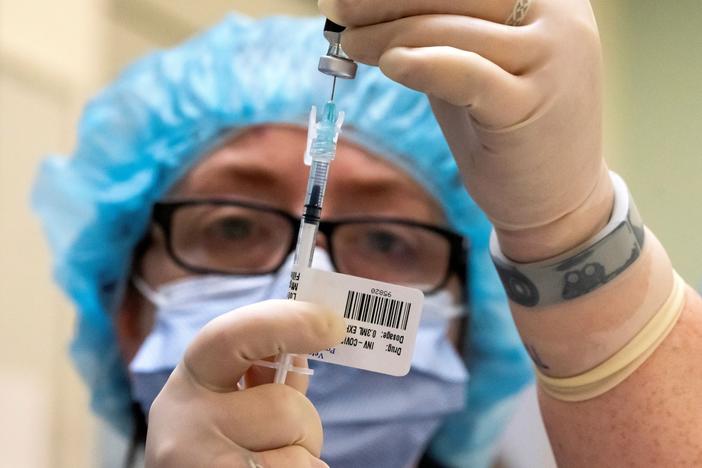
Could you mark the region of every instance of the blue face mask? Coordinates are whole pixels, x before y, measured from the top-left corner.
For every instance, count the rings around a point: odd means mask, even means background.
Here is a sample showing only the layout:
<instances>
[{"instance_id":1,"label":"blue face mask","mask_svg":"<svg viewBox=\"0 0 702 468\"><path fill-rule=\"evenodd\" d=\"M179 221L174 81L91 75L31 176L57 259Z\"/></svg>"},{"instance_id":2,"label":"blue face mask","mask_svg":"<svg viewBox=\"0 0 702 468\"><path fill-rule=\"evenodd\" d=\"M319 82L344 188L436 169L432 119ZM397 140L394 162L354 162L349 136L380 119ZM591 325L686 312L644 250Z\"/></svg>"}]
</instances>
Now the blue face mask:
<instances>
[{"instance_id":1,"label":"blue face mask","mask_svg":"<svg viewBox=\"0 0 702 468\"><path fill-rule=\"evenodd\" d=\"M404 467L416 462L423 452L432 436L446 416L463 409L467 374L464 364L446 335L449 319L463 312L463 308L454 304L448 291L426 296L410 374L400 378L313 361L309 365L316 371L310 382L308 396L319 412L325 429L325 443L322 456L332 466ZM182 357L188 345L197 333L208 321L235 308L269 299L286 297L292 257L277 274L246 277L205 276L189 278L164 285L155 291L138 279L134 281L140 292L156 306L155 326L128 367L133 397L147 414L151 404ZM331 270L331 264L325 252L319 248L315 254L314 268Z\"/></svg>"},{"instance_id":2,"label":"blue face mask","mask_svg":"<svg viewBox=\"0 0 702 468\"><path fill-rule=\"evenodd\" d=\"M132 396L140 405L144 414L148 414L150 406L183 356L187 347L198 332L205 324L224 313L243 306L273 298L279 298L287 296L287 283L289 279L280 275L263 275L243 277L219 276L212 275L187 278L163 285L155 291L139 278L132 280L135 286L155 307L155 318L153 328L129 365L129 374Z\"/></svg>"}]
</instances>

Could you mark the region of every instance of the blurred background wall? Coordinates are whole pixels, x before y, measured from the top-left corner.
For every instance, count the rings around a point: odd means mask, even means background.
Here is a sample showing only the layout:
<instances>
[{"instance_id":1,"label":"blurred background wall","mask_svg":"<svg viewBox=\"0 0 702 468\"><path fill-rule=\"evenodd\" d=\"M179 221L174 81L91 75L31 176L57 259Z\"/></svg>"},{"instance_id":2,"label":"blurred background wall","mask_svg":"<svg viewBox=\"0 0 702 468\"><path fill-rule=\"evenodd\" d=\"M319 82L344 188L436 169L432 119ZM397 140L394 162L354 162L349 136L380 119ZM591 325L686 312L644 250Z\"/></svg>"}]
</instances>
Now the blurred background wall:
<instances>
[{"instance_id":1,"label":"blurred background wall","mask_svg":"<svg viewBox=\"0 0 702 468\"><path fill-rule=\"evenodd\" d=\"M28 211L28 190L40 156L50 152L69 153L75 141L75 127L82 104L126 64L146 51L175 44L234 9L258 16L271 13L314 14L316 4L311 0L63 0L59 3L36 0L0 0L0 245L0 466L29 468L109 466L100 461L111 444L88 411L87 395L67 360L66 349L73 325L72 309L51 283L48 253L35 220ZM607 66L606 119L605 145L611 165L628 180L644 218L668 248L680 273L692 284L702 281L702 249L699 245L702 222L699 205L702 200L702 62L702 1L659 2L654 0L593 1L602 32Z\"/></svg>"}]
</instances>

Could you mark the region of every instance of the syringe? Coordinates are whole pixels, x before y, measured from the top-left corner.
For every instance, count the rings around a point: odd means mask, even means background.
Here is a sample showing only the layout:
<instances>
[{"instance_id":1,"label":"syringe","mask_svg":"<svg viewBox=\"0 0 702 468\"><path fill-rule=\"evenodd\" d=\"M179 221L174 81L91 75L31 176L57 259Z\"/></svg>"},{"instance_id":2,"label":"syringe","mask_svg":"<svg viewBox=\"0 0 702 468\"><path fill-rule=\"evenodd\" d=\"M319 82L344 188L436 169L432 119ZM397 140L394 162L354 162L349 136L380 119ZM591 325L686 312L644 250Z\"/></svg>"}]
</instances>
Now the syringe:
<instances>
[{"instance_id":1,"label":"syringe","mask_svg":"<svg viewBox=\"0 0 702 468\"><path fill-rule=\"evenodd\" d=\"M330 163L335 157L337 143L344 117L344 112L337 112L334 100L337 78L352 79L356 76L357 64L348 58L341 47L341 34L345 28L327 19L324 26L324 35L330 44L327 53L319 59L318 71L333 77L332 90L330 100L325 104L320 121L316 121L316 107L313 106L309 119L307 148L305 154L305 164L311 166L302 218L294 258L294 268L297 270L311 266L316 243L316 239L326 187ZM284 352L278 356L275 363L264 361L256 361L257 365L276 369L274 383L284 383L289 370L310 375L312 370L292 366L292 356Z\"/></svg>"},{"instance_id":2,"label":"syringe","mask_svg":"<svg viewBox=\"0 0 702 468\"><path fill-rule=\"evenodd\" d=\"M337 112L336 106L332 100L325 104L320 121L316 121L316 107L312 108L309 119L307 150L305 154L305 162L310 168L304 207L293 261L295 270L311 267L316 243L316 239L328 177L330 163L335 157L337 143L344 117L344 112ZM289 369L293 369L291 354L284 353L278 356L276 363L275 383L284 383Z\"/></svg>"}]
</instances>

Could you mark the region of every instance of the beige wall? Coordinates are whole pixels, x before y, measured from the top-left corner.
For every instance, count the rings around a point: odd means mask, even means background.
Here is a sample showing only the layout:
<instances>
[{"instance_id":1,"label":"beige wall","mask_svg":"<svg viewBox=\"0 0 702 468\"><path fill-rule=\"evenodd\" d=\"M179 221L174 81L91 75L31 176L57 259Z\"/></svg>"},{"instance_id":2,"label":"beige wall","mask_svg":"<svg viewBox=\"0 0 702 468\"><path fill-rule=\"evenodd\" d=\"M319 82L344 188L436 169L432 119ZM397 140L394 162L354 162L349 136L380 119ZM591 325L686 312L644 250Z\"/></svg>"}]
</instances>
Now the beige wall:
<instances>
[{"instance_id":1,"label":"beige wall","mask_svg":"<svg viewBox=\"0 0 702 468\"><path fill-rule=\"evenodd\" d=\"M668 249L679 272L697 287L702 285L702 117L702 2L698 0L678 0L665 2L653 0L618 0L621 10L617 23L618 45L621 54L619 94L614 97L620 125L619 130L621 170L626 176L645 220Z\"/></svg>"},{"instance_id":2,"label":"beige wall","mask_svg":"<svg viewBox=\"0 0 702 468\"><path fill-rule=\"evenodd\" d=\"M213 22L232 7L259 15L272 11L302 14L315 11L313 0L201 0L63 0L59 3L34 0L0 0L0 215L0 357L0 415L0 465L16 467L87 467L96 465L95 423L88 414L86 393L68 363L65 353L73 322L70 307L50 282L47 251L36 222L27 210L28 190L40 155L52 151L68 152L72 149L79 110L84 101L131 59L153 48L171 45ZM658 2L651 0L597 0L596 5L606 51L607 66L606 145L613 166L629 180L644 217L666 243L681 273L692 282L702 280L702 249L696 244L702 224L698 206L702 198L702 159L699 155L702 135L698 128L702 122L702 55L696 52L702 47L702 4L697 0Z\"/></svg>"},{"instance_id":3,"label":"beige wall","mask_svg":"<svg viewBox=\"0 0 702 468\"><path fill-rule=\"evenodd\" d=\"M0 425L0 465L11 467L90 466L92 423L88 416L86 393L68 363L66 356L66 342L72 328L72 315L69 306L51 284L46 247L35 220L28 211L28 191L40 153L70 148L77 110L89 91L97 85L95 64L99 53L95 39L102 28L99 14L100 2L71 0L56 2L1 0L0 5L0 214L0 319L0 413L3 421Z\"/></svg>"},{"instance_id":4,"label":"beige wall","mask_svg":"<svg viewBox=\"0 0 702 468\"><path fill-rule=\"evenodd\" d=\"M67 344L72 332L73 314L70 306L51 282L48 252L36 221L28 210L29 187L41 155L51 152L70 152L75 140L75 127L82 104L128 62L152 48L171 45L192 34L203 25L212 23L233 7L257 16L274 11L296 14L314 13L314 3L306 0L269 1L221 0L64 0L57 2L34 0L0 0L0 215L0 359L0 466L30 468L75 468L118 465L100 461L97 424L88 412L87 394L66 357Z\"/></svg>"}]
</instances>

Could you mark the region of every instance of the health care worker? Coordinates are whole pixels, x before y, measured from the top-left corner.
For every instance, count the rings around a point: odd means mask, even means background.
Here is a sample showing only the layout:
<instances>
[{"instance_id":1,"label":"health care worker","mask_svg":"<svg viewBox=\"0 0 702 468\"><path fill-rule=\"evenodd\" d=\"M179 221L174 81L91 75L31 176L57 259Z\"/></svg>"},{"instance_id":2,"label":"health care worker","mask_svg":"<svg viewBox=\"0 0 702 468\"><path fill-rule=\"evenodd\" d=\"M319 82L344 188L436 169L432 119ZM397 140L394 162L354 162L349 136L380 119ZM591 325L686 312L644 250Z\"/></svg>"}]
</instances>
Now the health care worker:
<instances>
[{"instance_id":1,"label":"health care worker","mask_svg":"<svg viewBox=\"0 0 702 468\"><path fill-rule=\"evenodd\" d=\"M128 436L144 437L140 425L155 398L201 328L220 314L235 320L234 330L242 331L264 349L276 342L275 331L284 328L304 343L311 338L327 340L326 332L305 333L310 318L330 320L314 306L262 300L286 298L294 242L309 170L303 163L308 112L328 98L332 80L316 70L319 54L327 49L320 19L275 18L257 21L233 15L211 30L173 50L156 53L135 64L86 108L73 158L53 157L42 166L33 200L43 219L56 254L56 276L78 306L78 328L70 353L91 389L93 409ZM307 395L320 413L325 429L324 459L333 466L404 467L419 460L430 445L433 459L486 467L491 456L491 448L511 410L510 397L531 380L531 370L511 320L503 292L488 253L489 223L466 193L455 164L425 96L388 80L377 68L362 66L356 80L338 83L335 104L347 114L340 144L330 172L323 218L339 224L323 225L314 266L401 284L419 285L427 294L411 372L401 379L345 367L310 363L316 370ZM195 412L226 417L255 438L263 433L252 422L241 421L242 409L264 411L255 417L289 429L294 439L314 411L300 392L281 386L261 408L253 400L241 406L223 402ZM205 347L214 354L206 359L238 365L239 337ZM206 448L211 430L202 425L190 425L193 437L187 444L195 455ZM277 416L290 404L307 406L293 426ZM267 370L254 366L248 375L257 383L269 375ZM311 452L317 453L321 432L307 439ZM292 373L287 381L300 391L307 385ZM214 371L233 386L229 369ZM174 418L191 422L192 416L173 411ZM196 459L181 459L182 465L198 465ZM288 454L283 466L298 466Z\"/></svg>"},{"instance_id":2,"label":"health care worker","mask_svg":"<svg viewBox=\"0 0 702 468\"><path fill-rule=\"evenodd\" d=\"M403 85L427 94L461 174L444 145L420 95L391 84L372 68L361 68L358 80L340 88L338 106L348 112L348 128L329 182L328 225L318 264L345 272L422 285L429 295L410 376L400 379L318 364L306 398L307 380L293 374L287 386L271 384L271 373L251 363L283 352L310 353L338 343L344 337L344 319L314 304L272 300L289 261L283 241L276 255L261 247L273 235L286 239L304 192L304 170L294 155L304 148L304 132L296 126L324 88L312 72L320 46L318 21L276 19L257 22L235 17L179 48L148 57L131 68L87 108L73 160L51 159L43 166L35 190L35 206L44 219L57 257L57 276L81 312L72 354L92 388L96 410L127 430L130 396L146 408L169 373L170 377L150 410L146 453L148 466L324 466L319 456L334 466L412 466L428 451L432 463L448 466L488 466L492 445L507 412L509 397L526 383L529 374L500 304L496 278L487 267L488 243L484 222L461 188L461 181L495 227L489 250L510 301L512 317L531 356L540 385L540 405L557 460L562 466L692 466L702 458L702 414L694 409L702 387L702 363L690 358L702 352L702 301L674 273L663 248L643 225L623 180L607 171L601 148L601 63L598 34L587 0L485 1L320 1L323 14L349 28L343 35L346 52ZM365 259L410 253L427 267L394 269ZM457 287L461 280L459 236L470 239L466 288ZM462 328L457 300L468 304L468 326ZM225 247L251 237L249 248L230 252ZM222 314L233 302L242 306Z\"/></svg>"}]
</instances>

